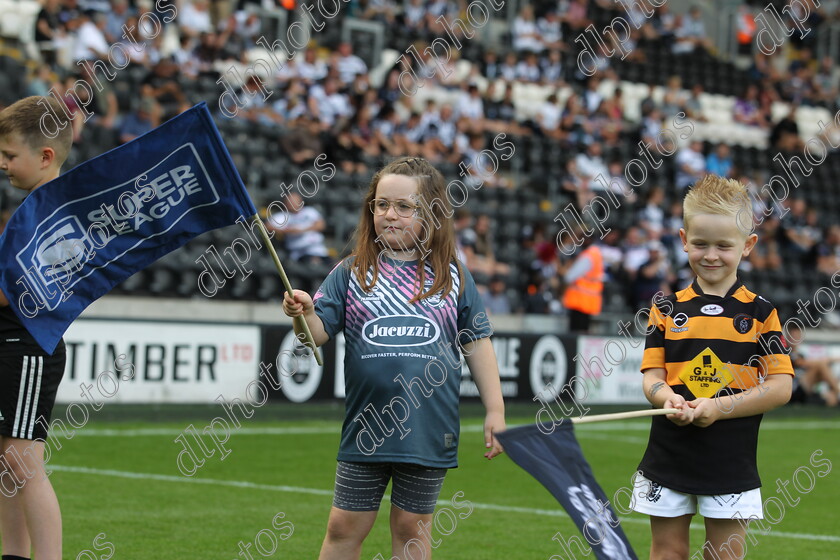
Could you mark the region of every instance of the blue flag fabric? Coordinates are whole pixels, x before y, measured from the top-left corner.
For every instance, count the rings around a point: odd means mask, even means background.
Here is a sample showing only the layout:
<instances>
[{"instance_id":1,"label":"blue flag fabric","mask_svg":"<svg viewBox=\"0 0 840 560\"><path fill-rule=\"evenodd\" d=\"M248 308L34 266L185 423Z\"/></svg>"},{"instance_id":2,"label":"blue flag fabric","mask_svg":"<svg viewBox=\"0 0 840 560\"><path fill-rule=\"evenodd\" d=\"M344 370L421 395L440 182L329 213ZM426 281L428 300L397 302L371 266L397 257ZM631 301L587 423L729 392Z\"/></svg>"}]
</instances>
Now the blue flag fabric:
<instances>
[{"instance_id":1,"label":"blue flag fabric","mask_svg":"<svg viewBox=\"0 0 840 560\"><path fill-rule=\"evenodd\" d=\"M33 191L15 211L0 238L0 286L23 325L45 351L52 353L72 321L89 305L125 279L204 232L233 224L257 213L205 104L201 103L146 134L86 162Z\"/></svg>"},{"instance_id":2,"label":"blue flag fabric","mask_svg":"<svg viewBox=\"0 0 840 560\"><path fill-rule=\"evenodd\" d=\"M589 545L599 560L638 560L604 492L598 484L575 437L571 420L558 424L554 424L552 433L543 433L536 423L511 429L496 435L510 458L544 485L560 503L581 531ZM562 543L563 552L555 558L579 557Z\"/></svg>"}]
</instances>

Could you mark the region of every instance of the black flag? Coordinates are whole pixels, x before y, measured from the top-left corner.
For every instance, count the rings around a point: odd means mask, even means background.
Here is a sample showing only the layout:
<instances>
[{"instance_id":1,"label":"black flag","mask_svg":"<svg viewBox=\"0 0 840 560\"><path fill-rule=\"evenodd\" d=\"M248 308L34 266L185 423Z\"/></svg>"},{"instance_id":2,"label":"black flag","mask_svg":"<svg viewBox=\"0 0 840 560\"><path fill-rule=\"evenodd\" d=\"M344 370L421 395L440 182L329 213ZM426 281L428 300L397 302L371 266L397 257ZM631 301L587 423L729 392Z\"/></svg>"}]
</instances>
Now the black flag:
<instances>
[{"instance_id":1,"label":"black flag","mask_svg":"<svg viewBox=\"0 0 840 560\"><path fill-rule=\"evenodd\" d=\"M544 485L561 504L580 530L599 560L638 560L605 494L597 482L575 437L571 421L555 424L551 433L543 433L536 423L511 429L496 435L510 458Z\"/></svg>"}]
</instances>

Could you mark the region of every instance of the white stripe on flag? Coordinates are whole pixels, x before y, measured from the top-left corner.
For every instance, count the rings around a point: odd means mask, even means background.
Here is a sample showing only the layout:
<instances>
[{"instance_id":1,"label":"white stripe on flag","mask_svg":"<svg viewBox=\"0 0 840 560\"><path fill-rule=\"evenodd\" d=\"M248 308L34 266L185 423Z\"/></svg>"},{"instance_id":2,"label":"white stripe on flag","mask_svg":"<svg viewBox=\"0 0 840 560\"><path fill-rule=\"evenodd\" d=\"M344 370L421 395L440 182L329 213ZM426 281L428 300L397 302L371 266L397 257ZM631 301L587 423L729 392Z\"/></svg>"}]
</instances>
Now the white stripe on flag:
<instances>
[{"instance_id":1,"label":"white stripe on flag","mask_svg":"<svg viewBox=\"0 0 840 560\"><path fill-rule=\"evenodd\" d=\"M23 403L23 397L26 392L26 388L28 381L28 373L29 357L24 355L22 364L21 377L19 391L19 396L17 406L15 412L15 422L11 437L19 438L19 432L20 420L23 415L22 409Z\"/></svg>"},{"instance_id":2,"label":"white stripe on flag","mask_svg":"<svg viewBox=\"0 0 840 560\"><path fill-rule=\"evenodd\" d=\"M43 372L43 356L38 356L37 359L38 364L37 367L37 378L34 396L34 400L29 422L26 439L31 439L36 421L37 409Z\"/></svg>"}]
</instances>

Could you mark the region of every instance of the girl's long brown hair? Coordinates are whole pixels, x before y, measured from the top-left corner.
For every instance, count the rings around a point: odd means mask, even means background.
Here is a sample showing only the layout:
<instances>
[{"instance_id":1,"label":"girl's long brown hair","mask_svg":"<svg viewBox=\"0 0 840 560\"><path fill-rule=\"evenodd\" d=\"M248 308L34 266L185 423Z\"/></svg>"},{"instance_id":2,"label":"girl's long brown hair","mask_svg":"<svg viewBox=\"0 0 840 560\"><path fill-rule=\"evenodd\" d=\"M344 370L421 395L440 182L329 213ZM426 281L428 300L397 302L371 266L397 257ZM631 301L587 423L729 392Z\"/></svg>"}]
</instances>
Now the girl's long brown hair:
<instances>
[{"instance_id":1,"label":"girl's long brown hair","mask_svg":"<svg viewBox=\"0 0 840 560\"><path fill-rule=\"evenodd\" d=\"M370 184L362 205L359 225L356 231L356 246L352 254L356 258L350 267L362 287L367 293L372 290L378 278L379 270L379 257L382 251L377 242L370 203L376 196L376 191L381 178L390 174L407 176L414 179L418 184L417 219L422 221L421 245L416 248L420 254L418 262L418 282L411 304L441 292L446 295L452 290L453 280L450 270L450 264L456 257L455 237L452 217L453 211L447 196L446 185L442 174L425 159L417 157L401 157L387 164L375 174ZM435 274L433 283L427 291L421 290L425 284L425 265L428 261ZM372 268L371 282L367 281L366 272ZM459 275L461 270L458 262Z\"/></svg>"}]
</instances>

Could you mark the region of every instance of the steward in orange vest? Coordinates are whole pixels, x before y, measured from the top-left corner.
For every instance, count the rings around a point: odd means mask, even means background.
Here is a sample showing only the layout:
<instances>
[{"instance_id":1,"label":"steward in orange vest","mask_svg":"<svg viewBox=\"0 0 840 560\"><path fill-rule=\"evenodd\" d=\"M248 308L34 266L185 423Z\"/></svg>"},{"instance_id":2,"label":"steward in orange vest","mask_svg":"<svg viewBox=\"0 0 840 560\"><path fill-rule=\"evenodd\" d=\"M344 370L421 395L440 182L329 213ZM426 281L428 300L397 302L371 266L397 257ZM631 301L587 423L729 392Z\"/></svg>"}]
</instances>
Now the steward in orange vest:
<instances>
[{"instance_id":1,"label":"steward in orange vest","mask_svg":"<svg viewBox=\"0 0 840 560\"><path fill-rule=\"evenodd\" d=\"M574 332L588 332L592 317L599 314L602 310L604 267L602 254L599 246L592 243L580 253L571 267L565 274L565 279L567 287L564 293L562 302L565 308L569 310L570 324L570 330Z\"/></svg>"}]
</instances>

